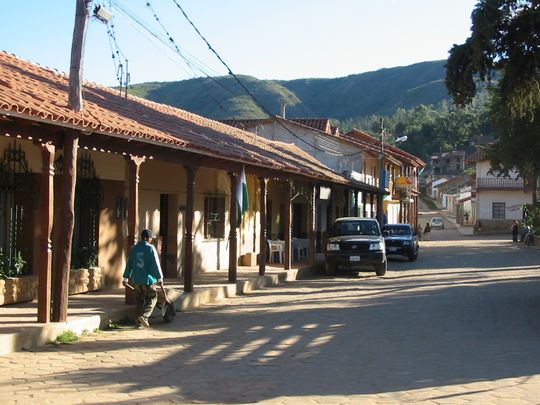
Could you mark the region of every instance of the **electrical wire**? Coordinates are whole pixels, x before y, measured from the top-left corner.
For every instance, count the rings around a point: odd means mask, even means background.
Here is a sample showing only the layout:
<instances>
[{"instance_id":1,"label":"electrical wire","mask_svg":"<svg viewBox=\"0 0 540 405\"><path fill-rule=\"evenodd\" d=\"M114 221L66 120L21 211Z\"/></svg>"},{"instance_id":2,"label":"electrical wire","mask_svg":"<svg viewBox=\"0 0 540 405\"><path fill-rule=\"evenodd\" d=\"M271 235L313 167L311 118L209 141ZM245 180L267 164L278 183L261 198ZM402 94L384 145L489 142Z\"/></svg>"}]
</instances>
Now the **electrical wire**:
<instances>
[{"instance_id":1,"label":"electrical wire","mask_svg":"<svg viewBox=\"0 0 540 405\"><path fill-rule=\"evenodd\" d=\"M178 2L177 0L172 0L173 2L181 12L185 18L199 36L205 43L210 51L213 53L239 85L265 114L270 118L275 119L274 114L271 113L254 95L242 82L238 77L221 57L199 30ZM363 152L357 152L350 154L341 154L330 153L328 150L322 149L299 136L278 120L275 121L294 137L314 149L327 154L346 157L360 154Z\"/></svg>"},{"instance_id":2,"label":"electrical wire","mask_svg":"<svg viewBox=\"0 0 540 405\"><path fill-rule=\"evenodd\" d=\"M186 56L176 45L172 37L161 23L160 24L170 39L165 39L152 29L141 19L124 7L117 0L109 0L114 4L114 8L138 31L146 37L152 43L160 46L165 50L171 51L182 59L191 72L183 69L186 74L198 80L202 87L221 110L230 117L234 115L228 110L211 90L205 82L195 70L199 71L205 76L225 91L236 96L232 91L207 73L200 65L206 66L195 58ZM173 63L177 63L176 59L172 59L168 53L164 53Z\"/></svg>"}]
</instances>

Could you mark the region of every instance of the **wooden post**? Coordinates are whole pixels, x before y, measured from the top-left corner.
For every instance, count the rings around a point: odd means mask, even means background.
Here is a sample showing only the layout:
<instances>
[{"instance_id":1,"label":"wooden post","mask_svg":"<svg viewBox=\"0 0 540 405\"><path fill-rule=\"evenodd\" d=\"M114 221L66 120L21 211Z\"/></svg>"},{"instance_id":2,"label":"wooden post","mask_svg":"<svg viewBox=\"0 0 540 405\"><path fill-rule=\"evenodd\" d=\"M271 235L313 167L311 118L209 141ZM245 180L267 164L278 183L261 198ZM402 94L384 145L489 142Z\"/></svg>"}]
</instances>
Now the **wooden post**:
<instances>
[{"instance_id":1,"label":"wooden post","mask_svg":"<svg viewBox=\"0 0 540 405\"><path fill-rule=\"evenodd\" d=\"M372 192L370 195L370 213L369 217L372 218L373 218L374 206L374 195Z\"/></svg>"},{"instance_id":2,"label":"wooden post","mask_svg":"<svg viewBox=\"0 0 540 405\"><path fill-rule=\"evenodd\" d=\"M193 292L193 247L194 237L193 232L194 210L195 177L197 169L190 166L185 166L187 173L187 188L185 229L186 227L185 244L184 267L183 277L184 275L184 292Z\"/></svg>"},{"instance_id":3,"label":"wooden post","mask_svg":"<svg viewBox=\"0 0 540 405\"><path fill-rule=\"evenodd\" d=\"M129 164L128 211L128 220L127 250L128 254L131 249L137 242L139 227L139 179L140 167L145 160L145 157L134 156L130 156ZM133 290L125 286L125 304L130 305L135 304L135 296Z\"/></svg>"},{"instance_id":4,"label":"wooden post","mask_svg":"<svg viewBox=\"0 0 540 405\"><path fill-rule=\"evenodd\" d=\"M359 216L358 212L359 206L358 196L359 192L358 190L353 190L354 203L353 210L353 215L354 217L358 217Z\"/></svg>"},{"instance_id":5,"label":"wooden post","mask_svg":"<svg viewBox=\"0 0 540 405\"><path fill-rule=\"evenodd\" d=\"M67 318L69 286L69 278L71 262L72 240L74 225L74 206L77 168L77 151L79 139L77 133L71 131L65 134L63 148L64 154L62 184L62 189L60 198L61 214L58 236L56 242L54 253L54 264L55 270L53 300L52 321L57 322L66 322Z\"/></svg>"},{"instance_id":6,"label":"wooden post","mask_svg":"<svg viewBox=\"0 0 540 405\"><path fill-rule=\"evenodd\" d=\"M292 268L292 231L291 227L292 219L292 180L286 181L286 190L285 197L286 195L285 212L285 248L284 257L285 263L284 268L287 270Z\"/></svg>"},{"instance_id":7,"label":"wooden post","mask_svg":"<svg viewBox=\"0 0 540 405\"><path fill-rule=\"evenodd\" d=\"M267 237L266 233L267 229L267 215L266 211L267 205L267 189L268 179L263 177L259 177L260 189L260 228L259 251L259 275L262 276L265 274L266 263L267 245Z\"/></svg>"},{"instance_id":8,"label":"wooden post","mask_svg":"<svg viewBox=\"0 0 540 405\"><path fill-rule=\"evenodd\" d=\"M238 211L237 213L236 190L237 182L239 180L235 172L229 172L230 184L230 196L229 217L230 221L229 244L229 260L228 283L237 283L237 266L238 258L237 219Z\"/></svg>"},{"instance_id":9,"label":"wooden post","mask_svg":"<svg viewBox=\"0 0 540 405\"><path fill-rule=\"evenodd\" d=\"M316 233L316 215L317 193L318 188L314 183L312 186L311 195L309 215L308 223L309 241L309 249L308 264L312 266L315 262L315 255L316 245L315 241Z\"/></svg>"},{"instance_id":10,"label":"wooden post","mask_svg":"<svg viewBox=\"0 0 540 405\"><path fill-rule=\"evenodd\" d=\"M362 217L367 217L367 213L366 209L367 203L367 192L363 191L362 192Z\"/></svg>"},{"instance_id":11,"label":"wooden post","mask_svg":"<svg viewBox=\"0 0 540 405\"><path fill-rule=\"evenodd\" d=\"M342 191L344 191L344 195L345 201L343 217L344 216L348 217L352 215L351 214L350 194L349 189L346 188Z\"/></svg>"},{"instance_id":12,"label":"wooden post","mask_svg":"<svg viewBox=\"0 0 540 405\"><path fill-rule=\"evenodd\" d=\"M129 163L129 195L128 202L129 200L128 215L128 234L127 238L128 250L137 243L139 223L139 185L140 177L139 179L140 167L145 160L145 157L131 156Z\"/></svg>"},{"instance_id":13,"label":"wooden post","mask_svg":"<svg viewBox=\"0 0 540 405\"><path fill-rule=\"evenodd\" d=\"M86 35L89 16L89 6L92 0L76 0L76 11L74 28L72 42L70 69L68 95L68 107L75 111L81 111L83 107L82 94L83 68L83 64L84 46Z\"/></svg>"},{"instance_id":14,"label":"wooden post","mask_svg":"<svg viewBox=\"0 0 540 405\"><path fill-rule=\"evenodd\" d=\"M42 238L40 249L39 277L38 286L38 322L42 323L46 323L50 322L51 316L51 296L52 274L52 247L51 234L53 222L54 210L54 168L55 146L50 143L42 144L42 160L43 166L41 176L40 209L40 222Z\"/></svg>"}]
</instances>

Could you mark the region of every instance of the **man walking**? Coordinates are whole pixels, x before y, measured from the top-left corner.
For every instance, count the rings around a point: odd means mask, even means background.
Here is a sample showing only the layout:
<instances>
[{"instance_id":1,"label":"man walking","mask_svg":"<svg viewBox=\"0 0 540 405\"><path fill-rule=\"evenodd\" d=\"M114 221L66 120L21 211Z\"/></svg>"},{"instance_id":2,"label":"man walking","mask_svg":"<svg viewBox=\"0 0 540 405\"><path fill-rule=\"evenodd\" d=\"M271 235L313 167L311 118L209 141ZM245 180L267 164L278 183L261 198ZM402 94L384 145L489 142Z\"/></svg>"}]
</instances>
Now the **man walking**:
<instances>
[{"instance_id":1,"label":"man walking","mask_svg":"<svg viewBox=\"0 0 540 405\"><path fill-rule=\"evenodd\" d=\"M149 327L149 318L155 308L157 301L157 295L156 284L159 284L167 302L169 302L164 288L163 280L163 276L157 252L154 246L150 243L154 237L154 235L151 230L146 229L141 232L141 241L134 245L130 252L123 276L123 285L129 286L128 281L130 277L133 281L135 293L137 314L136 326L139 328L145 327Z\"/></svg>"}]
</instances>

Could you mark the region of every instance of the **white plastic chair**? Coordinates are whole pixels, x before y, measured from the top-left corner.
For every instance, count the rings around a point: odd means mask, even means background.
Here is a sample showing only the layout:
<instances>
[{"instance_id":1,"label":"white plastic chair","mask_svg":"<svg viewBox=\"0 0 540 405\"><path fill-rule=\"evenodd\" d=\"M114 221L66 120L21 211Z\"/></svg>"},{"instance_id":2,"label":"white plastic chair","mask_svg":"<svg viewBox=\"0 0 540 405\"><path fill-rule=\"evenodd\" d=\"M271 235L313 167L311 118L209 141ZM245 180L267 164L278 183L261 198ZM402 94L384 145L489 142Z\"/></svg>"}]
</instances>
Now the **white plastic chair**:
<instances>
[{"instance_id":1,"label":"white plastic chair","mask_svg":"<svg viewBox=\"0 0 540 405\"><path fill-rule=\"evenodd\" d=\"M278 253L278 257L279 263L283 263L284 261L284 244L279 241L271 240L267 240L269 247L269 263L273 263L275 258L275 253Z\"/></svg>"}]
</instances>

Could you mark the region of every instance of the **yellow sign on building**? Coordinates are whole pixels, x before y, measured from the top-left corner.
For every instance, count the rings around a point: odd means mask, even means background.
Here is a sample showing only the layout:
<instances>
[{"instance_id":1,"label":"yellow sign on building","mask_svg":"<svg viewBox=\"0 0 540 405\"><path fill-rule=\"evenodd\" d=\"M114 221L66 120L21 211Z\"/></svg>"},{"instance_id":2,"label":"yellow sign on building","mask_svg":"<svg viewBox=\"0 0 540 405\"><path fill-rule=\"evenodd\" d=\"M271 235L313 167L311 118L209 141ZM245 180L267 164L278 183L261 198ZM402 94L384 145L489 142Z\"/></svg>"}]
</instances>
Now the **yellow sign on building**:
<instances>
[{"instance_id":1,"label":"yellow sign on building","mask_svg":"<svg viewBox=\"0 0 540 405\"><path fill-rule=\"evenodd\" d=\"M399 176L394 182L394 187L397 188L412 188L414 185L414 181L412 177L406 176Z\"/></svg>"}]
</instances>

